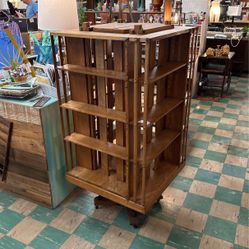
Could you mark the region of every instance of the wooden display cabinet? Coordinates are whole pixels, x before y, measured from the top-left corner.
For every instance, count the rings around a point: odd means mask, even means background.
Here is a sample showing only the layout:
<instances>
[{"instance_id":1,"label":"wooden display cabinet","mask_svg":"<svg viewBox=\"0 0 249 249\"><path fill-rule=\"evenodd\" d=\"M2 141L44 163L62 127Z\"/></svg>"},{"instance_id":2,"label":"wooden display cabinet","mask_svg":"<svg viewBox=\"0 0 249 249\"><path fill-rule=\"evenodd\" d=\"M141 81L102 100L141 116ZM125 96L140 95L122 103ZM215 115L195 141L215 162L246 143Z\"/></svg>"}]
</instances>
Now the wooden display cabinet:
<instances>
[{"instance_id":1,"label":"wooden display cabinet","mask_svg":"<svg viewBox=\"0 0 249 249\"><path fill-rule=\"evenodd\" d=\"M142 28L133 24L109 24L95 26L94 31L72 32L55 32L51 35L53 43L54 36L58 36L61 56L62 52L61 44L65 42L66 58L67 64L56 66L57 74L57 82L59 87L58 75L62 72L63 92L58 92L60 98L61 112L63 117L61 122L65 139L65 149L70 155L67 159L67 180L72 183L131 209L144 214L159 200L162 193L184 166L186 157L186 148L188 121L190 105L192 81L187 79L187 74L193 74L192 58L196 53L197 29L192 27L177 27L172 29L155 32L155 24L145 24ZM116 29L123 29L128 26L129 33L118 34ZM133 29L142 34L130 34ZM70 125L70 117L73 117L73 125ZM161 30L163 24L156 24Z\"/></svg>"}]
</instances>

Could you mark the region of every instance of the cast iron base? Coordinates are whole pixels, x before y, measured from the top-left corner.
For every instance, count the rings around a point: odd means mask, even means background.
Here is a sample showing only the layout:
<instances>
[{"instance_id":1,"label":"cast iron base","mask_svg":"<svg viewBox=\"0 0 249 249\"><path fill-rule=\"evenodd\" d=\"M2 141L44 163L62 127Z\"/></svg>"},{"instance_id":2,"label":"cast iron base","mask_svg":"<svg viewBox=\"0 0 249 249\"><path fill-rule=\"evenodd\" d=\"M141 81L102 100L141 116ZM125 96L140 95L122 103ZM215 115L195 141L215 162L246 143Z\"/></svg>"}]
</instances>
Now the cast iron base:
<instances>
[{"instance_id":1,"label":"cast iron base","mask_svg":"<svg viewBox=\"0 0 249 249\"><path fill-rule=\"evenodd\" d=\"M128 208L126 208L127 210L127 217L129 221L129 224L135 228L139 228L140 227L144 224L147 217L147 215L142 214L138 212ZM109 207L107 206L119 205L101 196L98 196L94 198L94 204L96 209L100 208L102 206ZM163 200L163 196L161 195L158 200L155 204L159 203L162 198Z\"/></svg>"}]
</instances>

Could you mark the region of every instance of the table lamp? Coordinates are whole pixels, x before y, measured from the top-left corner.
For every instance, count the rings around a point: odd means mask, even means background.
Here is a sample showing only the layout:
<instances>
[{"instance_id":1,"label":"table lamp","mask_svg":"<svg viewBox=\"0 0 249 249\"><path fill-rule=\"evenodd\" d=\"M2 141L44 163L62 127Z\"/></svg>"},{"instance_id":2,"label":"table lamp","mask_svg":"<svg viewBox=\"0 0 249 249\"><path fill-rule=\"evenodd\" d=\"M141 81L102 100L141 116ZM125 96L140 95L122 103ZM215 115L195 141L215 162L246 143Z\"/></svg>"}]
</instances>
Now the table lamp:
<instances>
[{"instance_id":1,"label":"table lamp","mask_svg":"<svg viewBox=\"0 0 249 249\"><path fill-rule=\"evenodd\" d=\"M0 3L0 10L7 10L8 9L7 0L1 0Z\"/></svg>"},{"instance_id":2,"label":"table lamp","mask_svg":"<svg viewBox=\"0 0 249 249\"><path fill-rule=\"evenodd\" d=\"M47 30L51 31L60 30L79 30L79 23L77 11L77 5L76 0L39 0L38 3L38 28L42 30Z\"/></svg>"}]
</instances>

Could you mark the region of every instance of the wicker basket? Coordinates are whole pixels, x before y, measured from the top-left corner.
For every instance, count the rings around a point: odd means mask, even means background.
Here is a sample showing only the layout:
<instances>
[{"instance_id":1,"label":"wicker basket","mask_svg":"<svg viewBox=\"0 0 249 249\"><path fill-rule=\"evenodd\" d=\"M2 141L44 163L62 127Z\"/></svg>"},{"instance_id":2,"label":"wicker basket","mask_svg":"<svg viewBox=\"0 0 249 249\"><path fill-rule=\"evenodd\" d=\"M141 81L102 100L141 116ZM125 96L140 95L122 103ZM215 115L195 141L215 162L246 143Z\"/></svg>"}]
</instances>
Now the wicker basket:
<instances>
[{"instance_id":1,"label":"wicker basket","mask_svg":"<svg viewBox=\"0 0 249 249\"><path fill-rule=\"evenodd\" d=\"M19 76L17 77L13 76L14 82L18 83L22 82L26 82L28 78L28 74L27 74L23 76Z\"/></svg>"}]
</instances>

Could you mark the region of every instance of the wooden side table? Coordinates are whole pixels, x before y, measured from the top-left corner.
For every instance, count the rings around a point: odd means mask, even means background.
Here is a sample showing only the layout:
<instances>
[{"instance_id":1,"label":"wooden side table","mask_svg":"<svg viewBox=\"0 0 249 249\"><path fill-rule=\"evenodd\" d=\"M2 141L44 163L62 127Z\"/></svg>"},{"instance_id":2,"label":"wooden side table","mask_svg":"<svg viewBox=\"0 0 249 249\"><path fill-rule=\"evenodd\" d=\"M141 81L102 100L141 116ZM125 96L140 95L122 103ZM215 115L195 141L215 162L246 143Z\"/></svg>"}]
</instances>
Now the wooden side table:
<instances>
[{"instance_id":1,"label":"wooden side table","mask_svg":"<svg viewBox=\"0 0 249 249\"><path fill-rule=\"evenodd\" d=\"M210 57L205 54L201 56L200 56L199 60L198 71L200 73L199 88L199 94L206 88L221 89L220 96L222 97L224 93L224 91L225 87L227 92L228 91L230 86L231 76L231 72L232 58L234 57L235 53L236 52L230 52L228 56L214 56ZM210 75L222 76L220 80L211 80L207 77Z\"/></svg>"}]
</instances>

